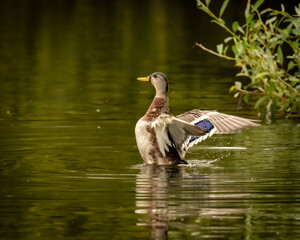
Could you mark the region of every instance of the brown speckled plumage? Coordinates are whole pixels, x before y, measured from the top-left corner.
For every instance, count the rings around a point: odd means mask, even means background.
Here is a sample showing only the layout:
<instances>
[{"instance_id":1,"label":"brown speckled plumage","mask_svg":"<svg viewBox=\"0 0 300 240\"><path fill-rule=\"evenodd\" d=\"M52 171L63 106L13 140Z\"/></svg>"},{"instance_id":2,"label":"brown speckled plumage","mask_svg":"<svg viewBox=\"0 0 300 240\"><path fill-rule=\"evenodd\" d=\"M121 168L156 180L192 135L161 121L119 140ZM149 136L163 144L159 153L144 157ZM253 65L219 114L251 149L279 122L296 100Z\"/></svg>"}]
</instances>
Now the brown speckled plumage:
<instances>
[{"instance_id":1,"label":"brown speckled plumage","mask_svg":"<svg viewBox=\"0 0 300 240\"><path fill-rule=\"evenodd\" d=\"M163 113L167 114L169 110L168 105L168 98L166 97L155 97L148 110L144 116L143 115L142 120L149 122L150 122L156 119Z\"/></svg>"},{"instance_id":2,"label":"brown speckled plumage","mask_svg":"<svg viewBox=\"0 0 300 240\"><path fill-rule=\"evenodd\" d=\"M150 140L151 146L150 150L148 152L149 156L152 158L152 162L155 164L159 164L157 159L163 159L164 157L162 153L161 153L158 145L156 139L156 135L155 130L148 125L146 128L147 132L149 132L150 136ZM167 162L166 160L165 165L168 165L168 161Z\"/></svg>"}]
</instances>

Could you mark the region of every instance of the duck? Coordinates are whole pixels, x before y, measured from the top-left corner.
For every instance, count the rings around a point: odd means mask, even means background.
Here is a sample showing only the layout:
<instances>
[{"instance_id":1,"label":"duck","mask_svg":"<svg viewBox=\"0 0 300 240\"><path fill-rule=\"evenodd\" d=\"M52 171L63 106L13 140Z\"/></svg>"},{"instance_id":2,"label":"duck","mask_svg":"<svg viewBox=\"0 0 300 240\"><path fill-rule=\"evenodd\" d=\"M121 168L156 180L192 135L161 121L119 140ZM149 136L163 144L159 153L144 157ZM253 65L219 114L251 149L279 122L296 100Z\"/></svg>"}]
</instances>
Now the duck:
<instances>
[{"instance_id":1,"label":"duck","mask_svg":"<svg viewBox=\"0 0 300 240\"><path fill-rule=\"evenodd\" d=\"M204 110L194 109L179 115L175 116L169 114L169 102L168 93L169 89L167 76L161 72L155 72L146 77L139 77L137 80L150 83L154 86L156 93L150 106L144 116L139 119L135 127L135 134L137 146L140 154L146 164L163 165L189 164L184 158L189 148L215 134L231 134L251 127L255 127L260 125L257 120L249 119L222 113L215 110Z\"/></svg>"}]
</instances>

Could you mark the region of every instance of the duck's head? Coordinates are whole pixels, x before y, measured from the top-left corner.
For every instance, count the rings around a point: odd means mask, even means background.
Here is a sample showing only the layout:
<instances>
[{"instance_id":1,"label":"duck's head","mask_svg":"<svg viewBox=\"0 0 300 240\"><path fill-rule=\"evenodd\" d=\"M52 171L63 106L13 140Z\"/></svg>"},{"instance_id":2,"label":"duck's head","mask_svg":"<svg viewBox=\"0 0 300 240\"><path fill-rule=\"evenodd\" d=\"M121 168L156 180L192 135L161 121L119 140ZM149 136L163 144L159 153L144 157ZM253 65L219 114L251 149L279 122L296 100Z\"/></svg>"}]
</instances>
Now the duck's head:
<instances>
[{"instance_id":1,"label":"duck's head","mask_svg":"<svg viewBox=\"0 0 300 240\"><path fill-rule=\"evenodd\" d=\"M154 72L156 73L153 73L147 77L141 77L137 79L140 81L150 82L155 88L156 90L156 96L166 96L168 93L168 81L167 77L164 73L158 72Z\"/></svg>"}]
</instances>

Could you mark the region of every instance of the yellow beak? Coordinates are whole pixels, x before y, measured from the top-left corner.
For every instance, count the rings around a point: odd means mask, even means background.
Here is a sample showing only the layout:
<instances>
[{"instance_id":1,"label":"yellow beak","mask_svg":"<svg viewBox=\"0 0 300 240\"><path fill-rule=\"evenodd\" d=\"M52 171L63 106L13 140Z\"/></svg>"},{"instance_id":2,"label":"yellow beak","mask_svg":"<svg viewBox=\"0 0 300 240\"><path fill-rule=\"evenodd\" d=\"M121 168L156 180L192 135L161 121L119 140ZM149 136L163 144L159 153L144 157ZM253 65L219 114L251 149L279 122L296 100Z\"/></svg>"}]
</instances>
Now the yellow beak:
<instances>
[{"instance_id":1,"label":"yellow beak","mask_svg":"<svg viewBox=\"0 0 300 240\"><path fill-rule=\"evenodd\" d=\"M149 76L147 77L141 77L137 78L137 80L142 81L149 82Z\"/></svg>"}]
</instances>

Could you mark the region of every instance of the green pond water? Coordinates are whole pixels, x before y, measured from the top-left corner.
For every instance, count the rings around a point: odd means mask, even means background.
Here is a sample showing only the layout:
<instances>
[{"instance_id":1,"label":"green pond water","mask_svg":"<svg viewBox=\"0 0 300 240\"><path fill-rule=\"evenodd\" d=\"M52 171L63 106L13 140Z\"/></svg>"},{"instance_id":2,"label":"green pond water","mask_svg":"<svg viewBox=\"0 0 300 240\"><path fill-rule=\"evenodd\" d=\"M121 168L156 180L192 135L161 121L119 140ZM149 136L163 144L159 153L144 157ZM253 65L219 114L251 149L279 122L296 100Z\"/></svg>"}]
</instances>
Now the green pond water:
<instances>
[{"instance_id":1,"label":"green pond water","mask_svg":"<svg viewBox=\"0 0 300 240\"><path fill-rule=\"evenodd\" d=\"M135 123L146 111L153 98L154 90L151 85L136 81L136 77L145 76L155 71L162 71L168 75L170 83L170 110L173 116L195 108L204 109L215 109L225 113L257 119L257 113L250 104L237 111L237 101L227 91L235 80L236 71L230 62L225 62L192 46L197 40L212 48L221 40L224 33L197 10L194 1L58 1L11 1L5 0L0 2L0 223L0 239L220 239L300 239L300 120L280 120L231 135L216 135L192 148L186 156L188 166L160 167L144 165L136 147L134 132ZM243 4L235 4L227 15L228 20L242 16Z\"/></svg>"}]
</instances>

